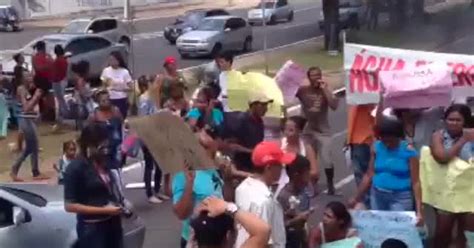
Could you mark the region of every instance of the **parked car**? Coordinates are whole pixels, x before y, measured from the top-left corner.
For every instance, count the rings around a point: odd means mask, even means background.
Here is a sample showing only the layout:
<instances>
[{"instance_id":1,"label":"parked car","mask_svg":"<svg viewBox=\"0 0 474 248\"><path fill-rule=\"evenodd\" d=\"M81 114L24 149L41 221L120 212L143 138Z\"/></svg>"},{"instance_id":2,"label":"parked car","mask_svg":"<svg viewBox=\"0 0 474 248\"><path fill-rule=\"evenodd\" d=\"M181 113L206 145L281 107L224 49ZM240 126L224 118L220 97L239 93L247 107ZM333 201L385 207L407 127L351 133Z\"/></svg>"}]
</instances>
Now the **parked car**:
<instances>
[{"instance_id":1,"label":"parked car","mask_svg":"<svg viewBox=\"0 0 474 248\"><path fill-rule=\"evenodd\" d=\"M247 52L252 50L253 35L251 26L242 18L234 16L219 16L213 17L205 18L197 28L197 29L189 32L181 36L177 39L177 47L178 51L183 58L190 56L208 55L212 56L222 51L240 51Z\"/></svg>"},{"instance_id":2,"label":"parked car","mask_svg":"<svg viewBox=\"0 0 474 248\"><path fill-rule=\"evenodd\" d=\"M14 7L9 5L0 5L0 29L4 30L8 32L17 31L21 30L20 19L18 13Z\"/></svg>"},{"instance_id":3,"label":"parked car","mask_svg":"<svg viewBox=\"0 0 474 248\"><path fill-rule=\"evenodd\" d=\"M113 17L99 17L97 18L89 18L77 19L70 22L63 28L58 32L64 34L94 34L98 35L103 36L114 42L125 44L130 47L131 41L130 36L125 24L121 21Z\"/></svg>"},{"instance_id":4,"label":"parked car","mask_svg":"<svg viewBox=\"0 0 474 248\"><path fill-rule=\"evenodd\" d=\"M63 186L31 184L4 184L0 186L0 247L16 248L37 247L60 248L70 247L77 242L76 225L76 215L69 213L64 210L63 194ZM145 234L145 226L142 220L138 216L134 215L129 218L122 218L122 223L124 234L125 248L140 248L143 246Z\"/></svg>"},{"instance_id":5,"label":"parked car","mask_svg":"<svg viewBox=\"0 0 474 248\"><path fill-rule=\"evenodd\" d=\"M208 17L217 16L226 16L230 15L226 10L222 9L211 9L207 10L201 9L199 10L194 10L186 12L183 16L176 19L175 23L165 27L164 32L164 37L172 44L174 44L179 36L185 33L196 29L204 18Z\"/></svg>"},{"instance_id":6,"label":"parked car","mask_svg":"<svg viewBox=\"0 0 474 248\"><path fill-rule=\"evenodd\" d=\"M348 29L353 28L357 29L365 23L366 10L366 6L362 0L341 0L339 3L339 24L340 29ZM325 30L324 23L324 14L321 10L319 21L319 26L320 30Z\"/></svg>"},{"instance_id":7,"label":"parked car","mask_svg":"<svg viewBox=\"0 0 474 248\"><path fill-rule=\"evenodd\" d=\"M292 6L288 2L288 0L279 0L277 1L273 1L261 3L254 8L248 11L248 21L250 25L253 25L259 23L261 24L264 21L269 24L275 24L279 21L285 20L291 22L294 18L294 10Z\"/></svg>"},{"instance_id":8,"label":"parked car","mask_svg":"<svg viewBox=\"0 0 474 248\"><path fill-rule=\"evenodd\" d=\"M0 60L3 66L4 71L8 74L13 74L15 63L12 58L13 54L21 52L25 57L25 62L28 70L32 71L31 60L34 50L33 46L40 40L46 43L47 52L54 57L54 46L60 45L64 48L69 59L69 65L67 77L71 85L73 77L71 70L71 65L82 60L88 61L90 64L90 75L91 79L98 79L103 69L107 64L108 55L114 51L119 51L127 62L128 58L128 50L125 44L115 43L102 36L87 34L54 34L52 35L47 35L34 40L21 49L16 51L10 51L6 54L0 54Z\"/></svg>"}]
</instances>

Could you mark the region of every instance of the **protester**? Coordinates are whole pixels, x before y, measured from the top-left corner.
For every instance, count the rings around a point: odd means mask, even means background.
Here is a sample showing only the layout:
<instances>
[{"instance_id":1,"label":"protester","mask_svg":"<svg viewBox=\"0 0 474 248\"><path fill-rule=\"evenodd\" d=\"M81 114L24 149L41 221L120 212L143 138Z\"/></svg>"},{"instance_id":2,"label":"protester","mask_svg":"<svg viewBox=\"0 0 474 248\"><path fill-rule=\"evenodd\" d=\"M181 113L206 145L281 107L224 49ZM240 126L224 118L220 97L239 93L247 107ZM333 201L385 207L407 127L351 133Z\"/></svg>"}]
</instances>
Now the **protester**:
<instances>
[{"instance_id":1,"label":"protester","mask_svg":"<svg viewBox=\"0 0 474 248\"><path fill-rule=\"evenodd\" d=\"M121 215L128 212L123 206L117 192L117 183L112 175L110 170L107 165L109 156L108 141L108 133L104 126L95 123L91 123L82 130L78 141L80 149L80 157L70 163L64 176L64 198L66 211L77 215L77 232L78 240L77 247L82 248L98 247L109 248L123 248L123 234L121 220Z\"/></svg>"},{"instance_id":2,"label":"protester","mask_svg":"<svg viewBox=\"0 0 474 248\"><path fill-rule=\"evenodd\" d=\"M21 166L25 159L30 155L32 169L33 179L37 180L41 180L49 178L40 173L38 161L39 146L37 130L35 120L39 117L35 109L41 98L43 93L43 90L37 87L34 83L29 80L25 80L23 84L17 88L16 92L17 108L17 115L19 119L19 127L24 137L25 147L22 151L12 167L10 175L13 181L21 182L23 180L18 177L18 173ZM38 84L42 84L46 82L41 82L45 78L38 77L36 79Z\"/></svg>"},{"instance_id":3,"label":"protester","mask_svg":"<svg viewBox=\"0 0 474 248\"><path fill-rule=\"evenodd\" d=\"M120 53L115 51L110 54L109 59L109 66L104 69L100 77L104 85L107 89L109 91L111 103L119 109L121 114L123 118L127 117L129 106L128 98L128 94L132 89L132 85L133 81L124 59Z\"/></svg>"},{"instance_id":4,"label":"protester","mask_svg":"<svg viewBox=\"0 0 474 248\"><path fill-rule=\"evenodd\" d=\"M234 59L234 55L230 52L226 52L216 56L215 60L217 64L220 71L219 79L218 84L219 82L219 90L218 99L221 103L223 107L223 111L225 112L229 112L230 110L228 106L227 91L227 76L228 72L232 70L232 67Z\"/></svg>"},{"instance_id":5,"label":"protester","mask_svg":"<svg viewBox=\"0 0 474 248\"><path fill-rule=\"evenodd\" d=\"M237 116L230 117L230 115L226 116L226 121L225 137L228 150L233 151L233 160L238 170L249 172L252 172L254 168L251 157L252 151L256 145L264 140L264 128L265 130L263 119L268 109L268 104L272 103L273 101L260 92L255 92L249 96L249 110L244 113L237 113Z\"/></svg>"},{"instance_id":6,"label":"protester","mask_svg":"<svg viewBox=\"0 0 474 248\"><path fill-rule=\"evenodd\" d=\"M197 244L197 248L224 248L233 246L232 233L234 229L234 223L240 225L249 233L249 237L239 248L253 248L266 247L270 236L270 227L262 220L255 215L239 209L235 204L227 202L221 199L213 197L209 197L204 200L199 208L198 216L194 218L191 222L194 234L194 239Z\"/></svg>"},{"instance_id":7,"label":"protester","mask_svg":"<svg viewBox=\"0 0 474 248\"><path fill-rule=\"evenodd\" d=\"M284 186L277 196L277 200L282 206L285 218L285 225L287 242L286 243L286 248L305 248L308 246L307 239L306 225L311 213L315 210L310 208L311 201L306 189L310 180L310 172L311 168L310 161L301 155L297 155L295 160L285 168L289 177L289 183Z\"/></svg>"},{"instance_id":8,"label":"protester","mask_svg":"<svg viewBox=\"0 0 474 248\"><path fill-rule=\"evenodd\" d=\"M66 111L66 104L64 96L65 94L65 89L67 85L68 60L65 56L65 51L61 45L55 45L54 50L56 57L53 62L52 88L53 88L54 95L58 104L58 110L59 108L58 114L56 117L57 121L57 125L61 125L63 117ZM56 129L60 126L57 126L53 129Z\"/></svg>"},{"instance_id":9,"label":"protester","mask_svg":"<svg viewBox=\"0 0 474 248\"><path fill-rule=\"evenodd\" d=\"M286 153L281 149L277 143L271 142L260 142L254 149L252 153L252 160L254 167L255 176L246 178L237 188L235 197L237 206L241 209L255 214L270 225L272 232L268 245L274 248L282 248L286 247L286 237L284 215L282 207L274 197L271 188L280 178L283 165L289 165L295 160L296 155L292 153ZM241 247L244 242L248 239L249 235L247 231L240 226L237 226L237 237L235 247Z\"/></svg>"},{"instance_id":10,"label":"protester","mask_svg":"<svg viewBox=\"0 0 474 248\"><path fill-rule=\"evenodd\" d=\"M90 66L87 61L82 60L70 66L73 73L75 82L74 89L73 99L73 104L70 104L68 107L69 116L76 120L78 128L82 128L82 121L86 119L91 111L93 110L92 103L92 95L88 78Z\"/></svg>"},{"instance_id":11,"label":"protester","mask_svg":"<svg viewBox=\"0 0 474 248\"><path fill-rule=\"evenodd\" d=\"M11 111L10 112L11 116L10 117L12 121L11 123L14 126L18 127L19 123L19 119L17 115L20 112L16 110L18 105L17 91L18 87L24 85L25 80L27 80L27 76L28 71L24 67L24 63L25 63L23 54L19 53L12 56L16 64L14 68L14 75L11 86L10 91L10 96L11 100L10 103L10 107ZM24 137L23 132L19 129L17 134L16 143L11 151L18 152L22 150Z\"/></svg>"},{"instance_id":12,"label":"protester","mask_svg":"<svg viewBox=\"0 0 474 248\"><path fill-rule=\"evenodd\" d=\"M356 230L352 228L352 219L351 215L344 204L337 202L331 202L327 204L323 215L323 219L321 223L316 227L312 229L309 238L309 248L315 248L320 247L324 244L358 236Z\"/></svg>"},{"instance_id":13,"label":"protester","mask_svg":"<svg viewBox=\"0 0 474 248\"><path fill-rule=\"evenodd\" d=\"M222 125L224 120L224 116L222 112L216 106L217 102L213 98L213 89L209 87L204 87L200 89L196 99L195 99L193 108L189 111L186 117L188 124L196 131L200 130L206 126L213 127L211 128L218 129Z\"/></svg>"},{"instance_id":14,"label":"protester","mask_svg":"<svg viewBox=\"0 0 474 248\"><path fill-rule=\"evenodd\" d=\"M371 187L370 203L371 209L375 210L390 211L416 211L418 223L422 223L421 187L419 179L419 166L418 153L412 148L410 148L408 142L403 140L404 136L403 125L400 121L393 119L387 119L376 125L378 139L374 144L371 150L371 158L368 170L363 179L357 191L356 196L349 201L349 206L354 207L362 198Z\"/></svg>"},{"instance_id":15,"label":"protester","mask_svg":"<svg viewBox=\"0 0 474 248\"><path fill-rule=\"evenodd\" d=\"M361 182L369 167L370 157L370 151L372 144L375 139L374 135L375 119L371 113L375 107L374 105L367 104L369 105L364 105L350 106L348 116L348 125L347 144L350 150L350 155L351 165L354 171L355 182L357 186L360 186ZM366 208L370 208L370 201L368 195L366 195L363 202Z\"/></svg>"},{"instance_id":16,"label":"protester","mask_svg":"<svg viewBox=\"0 0 474 248\"><path fill-rule=\"evenodd\" d=\"M445 127L432 135L431 148L432 155L437 162L444 165L456 158L472 163L474 156L474 129L466 129L472 117L470 108L466 105L454 104L447 109L444 117ZM465 247L466 239L463 231L474 231L474 213L454 213L435 207L436 221L434 244L436 248L449 247L453 236L452 231L457 226L456 236L454 242L456 247ZM457 194L458 192L453 192Z\"/></svg>"},{"instance_id":17,"label":"protester","mask_svg":"<svg viewBox=\"0 0 474 248\"><path fill-rule=\"evenodd\" d=\"M168 86L169 92L169 97L167 101L163 104L163 108L168 110L181 117L185 117L189 109L189 101L186 99L184 89L180 84L175 84L175 83Z\"/></svg>"},{"instance_id":18,"label":"protester","mask_svg":"<svg viewBox=\"0 0 474 248\"><path fill-rule=\"evenodd\" d=\"M40 111L43 120L47 120L52 121L55 119L54 114L55 116L54 100L49 92L52 88L52 82L53 60L51 56L47 52L46 47L46 43L43 41L39 41L33 46L36 51L32 58L32 64L34 72L34 81L42 83L36 86L44 90L42 98L39 103Z\"/></svg>"},{"instance_id":19,"label":"protester","mask_svg":"<svg viewBox=\"0 0 474 248\"><path fill-rule=\"evenodd\" d=\"M58 184L62 185L63 183L64 185L64 175L66 171L69 164L75 159L76 159L77 150L76 143L72 140L63 143L63 149L62 147L63 154L60 159L59 159L57 164L53 164L53 167L58 174Z\"/></svg>"},{"instance_id":20,"label":"protester","mask_svg":"<svg viewBox=\"0 0 474 248\"><path fill-rule=\"evenodd\" d=\"M186 82L182 74L178 71L178 67L176 59L171 56L169 56L164 59L163 66L165 70L164 74L160 76L161 93L160 97L161 99L161 103L160 107L164 106L172 96L172 90L174 90L175 97L182 95L184 98L184 92L187 88Z\"/></svg>"},{"instance_id":21,"label":"protester","mask_svg":"<svg viewBox=\"0 0 474 248\"><path fill-rule=\"evenodd\" d=\"M144 176L144 180L147 198L150 203L157 204L161 203L165 200L169 200L169 197L163 194L160 194L161 183L162 179L162 173L161 169L146 146L142 141L142 149L144 160L145 165ZM149 90L151 82L147 78L142 76L138 81L139 88L141 93L139 97L139 116L144 116L151 115L157 112L157 107L156 103L152 97L153 93ZM151 184L153 171L154 171L154 184L153 189Z\"/></svg>"},{"instance_id":22,"label":"protester","mask_svg":"<svg viewBox=\"0 0 474 248\"><path fill-rule=\"evenodd\" d=\"M181 247L184 248L190 240L191 234L190 219L196 207L206 198L212 196L220 198L224 198L223 191L223 187L224 183L216 169L195 170L186 165L183 171L179 172L174 176L172 185L173 193L173 209L176 216L183 221L181 236ZM210 153L214 153L217 148L217 143L204 133L201 133L199 137L200 144Z\"/></svg>"},{"instance_id":23,"label":"protester","mask_svg":"<svg viewBox=\"0 0 474 248\"><path fill-rule=\"evenodd\" d=\"M320 165L324 166L328 187L328 194L335 194L334 181L334 169L331 157L331 142L332 138L328 118L328 109L336 110L338 106L338 100L331 91L328 85L323 79L321 69L317 67L311 67L307 73L310 85L299 88L295 96L300 100L303 112L308 122L308 126L303 132L309 143L313 145L315 151L318 151Z\"/></svg>"},{"instance_id":24,"label":"protester","mask_svg":"<svg viewBox=\"0 0 474 248\"><path fill-rule=\"evenodd\" d=\"M317 184L319 177L319 167L317 159L317 155L312 146L308 144L302 139L301 134L306 124L306 118L299 116L294 116L287 118L284 122L284 136L281 140L281 147L284 151L291 152L302 155L308 159L310 163L310 171L309 171L312 183L313 189L313 196L317 195ZM283 170L282 175L278 184L276 195L278 195L278 192L289 182L289 178L285 170Z\"/></svg>"}]
</instances>

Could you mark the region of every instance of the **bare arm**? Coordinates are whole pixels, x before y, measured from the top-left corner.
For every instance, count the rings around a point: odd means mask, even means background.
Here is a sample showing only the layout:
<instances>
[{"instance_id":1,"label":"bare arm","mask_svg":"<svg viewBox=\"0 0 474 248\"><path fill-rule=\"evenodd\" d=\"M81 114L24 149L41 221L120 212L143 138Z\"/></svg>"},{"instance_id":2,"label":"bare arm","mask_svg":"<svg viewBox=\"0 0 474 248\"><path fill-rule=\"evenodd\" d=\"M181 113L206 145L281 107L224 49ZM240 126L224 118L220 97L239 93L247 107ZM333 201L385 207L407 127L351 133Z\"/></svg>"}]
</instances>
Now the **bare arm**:
<instances>
[{"instance_id":1,"label":"bare arm","mask_svg":"<svg viewBox=\"0 0 474 248\"><path fill-rule=\"evenodd\" d=\"M121 213L121 211L119 207L98 207L85 205L77 203L67 203L66 205L65 203L65 208L66 212L74 213L84 215L117 215Z\"/></svg>"},{"instance_id":2,"label":"bare arm","mask_svg":"<svg viewBox=\"0 0 474 248\"><path fill-rule=\"evenodd\" d=\"M23 107L23 111L28 112L33 111L35 107L38 103L40 100L42 96L42 90L38 89L37 88L33 96L30 100L27 100L26 93L27 95L26 89L23 87L18 91L19 97Z\"/></svg>"},{"instance_id":3,"label":"bare arm","mask_svg":"<svg viewBox=\"0 0 474 248\"><path fill-rule=\"evenodd\" d=\"M369 189L371 187L372 183L372 179L374 175L374 171L375 155L374 149L372 146L371 152L371 156L369 164L369 168L364 176L362 181L357 191L355 198L356 202L359 202Z\"/></svg>"},{"instance_id":4,"label":"bare arm","mask_svg":"<svg viewBox=\"0 0 474 248\"><path fill-rule=\"evenodd\" d=\"M270 226L261 219L255 215L244 211L239 211L235 214L234 218L249 234L250 237L242 244L241 248L247 248L266 247L270 236L270 230L271 232Z\"/></svg>"},{"instance_id":5,"label":"bare arm","mask_svg":"<svg viewBox=\"0 0 474 248\"><path fill-rule=\"evenodd\" d=\"M464 136L459 139L451 148L447 149L446 150L443 144L443 139L441 131L437 131L432 135L431 146L430 144L431 153L434 158L438 163L445 164L447 163L457 156L458 156L462 148L467 141L467 140Z\"/></svg>"},{"instance_id":6,"label":"bare arm","mask_svg":"<svg viewBox=\"0 0 474 248\"><path fill-rule=\"evenodd\" d=\"M194 176L194 172L190 170L184 171L186 179L183 193L179 201L173 205L173 209L175 214L181 220L187 219L192 213L193 209L193 196Z\"/></svg>"},{"instance_id":7,"label":"bare arm","mask_svg":"<svg viewBox=\"0 0 474 248\"><path fill-rule=\"evenodd\" d=\"M422 213L422 195L421 186L419 178L419 161L417 157L414 157L409 160L410 165L410 171L412 183L412 189L414 193L415 200L416 206L416 211L421 217Z\"/></svg>"},{"instance_id":8,"label":"bare arm","mask_svg":"<svg viewBox=\"0 0 474 248\"><path fill-rule=\"evenodd\" d=\"M323 87L323 91L325 95L328 102L329 107L334 111L337 110L339 103L339 101L337 97L330 91L329 87L325 86L327 87Z\"/></svg>"}]
</instances>

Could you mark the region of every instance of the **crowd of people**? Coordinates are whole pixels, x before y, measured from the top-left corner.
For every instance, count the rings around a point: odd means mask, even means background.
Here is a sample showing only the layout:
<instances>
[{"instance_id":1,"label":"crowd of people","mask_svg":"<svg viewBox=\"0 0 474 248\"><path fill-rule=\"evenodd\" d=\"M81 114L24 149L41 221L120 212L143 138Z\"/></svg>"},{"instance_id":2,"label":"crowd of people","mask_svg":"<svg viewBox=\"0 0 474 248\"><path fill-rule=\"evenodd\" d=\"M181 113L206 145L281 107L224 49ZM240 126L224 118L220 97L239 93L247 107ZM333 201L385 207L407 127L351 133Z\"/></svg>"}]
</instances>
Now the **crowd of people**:
<instances>
[{"instance_id":1,"label":"crowd of people","mask_svg":"<svg viewBox=\"0 0 474 248\"><path fill-rule=\"evenodd\" d=\"M184 164L182 171L174 175L163 172L147 146L139 142L145 164L144 177L146 197L151 204L158 204L171 199L174 213L182 222L181 247L260 247L289 248L324 247L325 244L357 236L349 209L354 208L388 211L415 211L419 227L425 224L427 209L434 209L435 216L434 247L445 248L454 242L458 248L466 247L465 231L474 231L474 214L470 212L455 213L424 204L420 181L420 148L427 146L438 163L444 165L456 158L472 162L474 150L474 124L470 108L462 104L454 104L446 108L416 109L385 109L383 98L378 105L349 106L348 136L346 142L351 154L350 158L358 189L347 205L341 202L330 202L324 210L322 222L311 228L307 220L316 212L311 200L319 193L318 185L321 170L325 173L328 194L336 195L333 141L329 120L329 111L338 109L338 99L332 92L318 67L308 68L307 75L309 84L301 87L295 96L300 102L303 115L284 118L282 122L282 138L278 140L265 140L265 127L263 119L272 100L260 91L249 93L248 110L244 112L232 112L228 107L226 73L232 69L233 55L226 53L217 55L212 63L202 68L199 78L200 86L190 100L186 93L188 85L178 69L177 60L168 56L163 63L163 72L156 75L139 77L136 89L126 63L119 53L110 54L109 63L100 76L102 83L100 89L91 89L89 81L89 63L83 61L70 65L73 76L73 96L66 101L64 91L68 81L67 75L68 61L61 46L54 47L55 58L47 54L45 44L37 42L32 73L25 68L22 53L13 56L17 64L11 85L3 88L11 101L13 121L19 128L17 147L21 152L12 167L11 176L14 181L22 181L17 172L26 158L30 157L34 179L45 179L38 167L39 144L36 123L39 113L44 120L57 111L57 116L52 118L56 125L61 125L65 119L74 119L81 132L77 141L66 141L63 146L63 155L54 166L58 173L58 183L65 185L65 211L77 214L79 247L124 247L120 216L130 216L131 206L124 197L121 170L129 154L122 145L129 128L126 120L130 110L128 94L137 90L139 95L137 104L139 116L153 115L161 111L168 111L182 118L196 134L196 138L214 163L216 169L196 170ZM401 240L387 239L381 247L399 248L408 247ZM51 97L56 97L58 111L50 109Z\"/></svg>"}]
</instances>

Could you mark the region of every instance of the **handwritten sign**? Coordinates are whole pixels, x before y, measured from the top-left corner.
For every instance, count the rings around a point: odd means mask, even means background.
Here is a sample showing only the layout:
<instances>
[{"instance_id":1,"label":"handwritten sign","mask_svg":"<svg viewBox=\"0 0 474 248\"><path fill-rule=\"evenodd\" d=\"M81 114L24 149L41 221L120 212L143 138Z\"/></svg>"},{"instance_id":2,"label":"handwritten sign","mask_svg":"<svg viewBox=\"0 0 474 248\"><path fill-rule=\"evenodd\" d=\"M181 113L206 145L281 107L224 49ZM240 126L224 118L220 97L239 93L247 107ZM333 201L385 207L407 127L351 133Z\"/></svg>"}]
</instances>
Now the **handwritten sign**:
<instances>
[{"instance_id":1,"label":"handwritten sign","mask_svg":"<svg viewBox=\"0 0 474 248\"><path fill-rule=\"evenodd\" d=\"M276 82L280 88L283 94L284 100L286 104L291 103L295 100L295 96L299 88L302 84L306 77L306 73L305 69L292 61L288 59L285 63L277 73L275 79Z\"/></svg>"},{"instance_id":2,"label":"handwritten sign","mask_svg":"<svg viewBox=\"0 0 474 248\"><path fill-rule=\"evenodd\" d=\"M422 147L420 154L420 179L423 196L423 202L428 204L436 208L455 213L474 212L474 204L472 204L472 199L474 199L474 186L473 182L474 174L474 163L470 163L460 159L454 159L446 165L437 163L432 156L429 147Z\"/></svg>"},{"instance_id":3,"label":"handwritten sign","mask_svg":"<svg viewBox=\"0 0 474 248\"><path fill-rule=\"evenodd\" d=\"M345 81L347 92L347 103L356 105L359 104L378 103L379 99L380 83L379 73L383 71L399 71L414 68L434 62L441 63L447 67L451 74L453 85L453 93L455 97L466 97L474 95L474 56L468 55L437 53L409 50L345 43L344 50L344 61Z\"/></svg>"},{"instance_id":4,"label":"handwritten sign","mask_svg":"<svg viewBox=\"0 0 474 248\"><path fill-rule=\"evenodd\" d=\"M355 238L350 238L328 243L321 245L321 248L357 248L361 242L362 242L360 238L354 237Z\"/></svg>"},{"instance_id":5,"label":"handwritten sign","mask_svg":"<svg viewBox=\"0 0 474 248\"><path fill-rule=\"evenodd\" d=\"M174 173L182 170L186 164L195 169L206 169L211 168L215 165L206 154L204 148L199 144L198 140L191 130L182 119L167 111L164 111L157 114L130 120L130 125L142 142L147 146L154 158L165 173Z\"/></svg>"},{"instance_id":6,"label":"handwritten sign","mask_svg":"<svg viewBox=\"0 0 474 248\"><path fill-rule=\"evenodd\" d=\"M392 238L400 240L406 243L411 248L422 248L422 242L416 227L415 225L416 221L415 213L413 212L374 211L352 211L351 213L353 220L353 226L357 229L359 238L362 239L365 248L378 248L387 239Z\"/></svg>"},{"instance_id":7,"label":"handwritten sign","mask_svg":"<svg viewBox=\"0 0 474 248\"><path fill-rule=\"evenodd\" d=\"M474 232L465 231L465 235L467 240L467 247L470 248L474 248Z\"/></svg>"}]
</instances>

